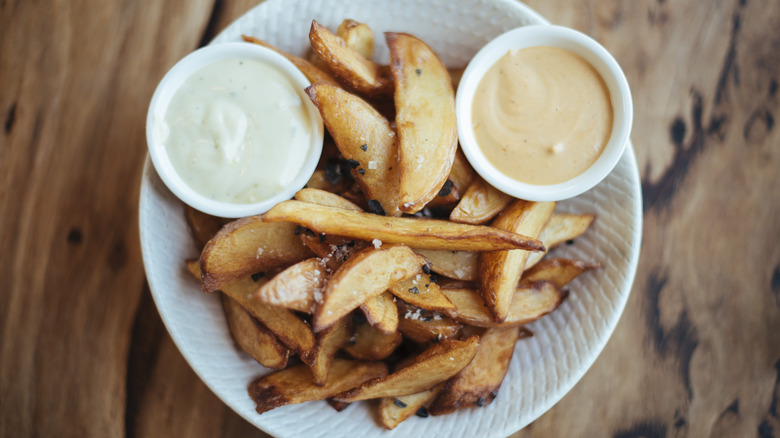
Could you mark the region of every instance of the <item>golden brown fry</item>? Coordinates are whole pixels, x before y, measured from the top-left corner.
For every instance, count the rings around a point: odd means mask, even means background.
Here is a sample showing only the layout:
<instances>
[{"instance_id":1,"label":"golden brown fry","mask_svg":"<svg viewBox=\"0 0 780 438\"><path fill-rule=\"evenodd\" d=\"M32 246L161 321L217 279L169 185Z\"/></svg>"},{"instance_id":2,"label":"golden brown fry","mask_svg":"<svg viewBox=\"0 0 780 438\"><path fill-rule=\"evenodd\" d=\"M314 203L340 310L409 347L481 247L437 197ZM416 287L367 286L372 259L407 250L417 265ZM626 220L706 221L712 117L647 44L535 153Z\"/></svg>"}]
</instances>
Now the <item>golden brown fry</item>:
<instances>
[{"instance_id":1,"label":"golden brown fry","mask_svg":"<svg viewBox=\"0 0 780 438\"><path fill-rule=\"evenodd\" d=\"M316 67L316 66L302 58L296 56L281 50L264 41L257 38L245 35L242 35L243 40L246 42L257 44L270 49L284 56L296 66L307 78L312 83L330 83L336 85L339 83L328 73Z\"/></svg>"},{"instance_id":2,"label":"golden brown fry","mask_svg":"<svg viewBox=\"0 0 780 438\"><path fill-rule=\"evenodd\" d=\"M387 334L394 334L398 329L399 320L398 317L398 310L393 297L389 292L385 291L366 300L360 307L369 323L381 331Z\"/></svg>"},{"instance_id":3,"label":"golden brown fry","mask_svg":"<svg viewBox=\"0 0 780 438\"><path fill-rule=\"evenodd\" d=\"M405 338L419 343L434 342L454 338L462 327L460 323L454 321L450 318L437 312L428 311L399 300L398 304L399 316L399 321L398 330L403 334Z\"/></svg>"},{"instance_id":4,"label":"golden brown fry","mask_svg":"<svg viewBox=\"0 0 780 438\"><path fill-rule=\"evenodd\" d=\"M344 263L331 277L324 291L322 303L317 307L313 320L314 330L318 332L334 323L359 306L369 298L382 293L394 284L415 275L426 262L424 258L416 254L406 246L390 246L381 248L370 247L356 254Z\"/></svg>"},{"instance_id":5,"label":"golden brown fry","mask_svg":"<svg viewBox=\"0 0 780 438\"><path fill-rule=\"evenodd\" d=\"M556 309L562 302L568 294L550 281L541 281L517 289L513 295L511 304L506 319L501 322L496 322L491 312L485 305L481 295L476 289L466 288L448 289L441 290L456 307L455 311L447 312L451 318L462 323L480 327L499 327L520 326L534 321Z\"/></svg>"},{"instance_id":6,"label":"golden brown fry","mask_svg":"<svg viewBox=\"0 0 780 438\"><path fill-rule=\"evenodd\" d=\"M477 177L461 197L460 201L450 214L450 220L457 222L473 224L485 224L507 207L513 198L490 185L481 178Z\"/></svg>"},{"instance_id":7,"label":"golden brown fry","mask_svg":"<svg viewBox=\"0 0 780 438\"><path fill-rule=\"evenodd\" d=\"M331 365L336 354L343 344L350 338L352 331L352 322L351 318L343 318L331 327L321 332L317 335L316 348L313 362L310 367L312 374L314 383L318 385L324 385L328 380Z\"/></svg>"},{"instance_id":8,"label":"golden brown fry","mask_svg":"<svg viewBox=\"0 0 780 438\"><path fill-rule=\"evenodd\" d=\"M360 324L355 324L354 333L352 337L343 347L344 351L354 358L364 360L382 360L389 356L400 344L403 339L402 335L398 332L390 334L385 334L378 329L367 322Z\"/></svg>"},{"instance_id":9,"label":"golden brown fry","mask_svg":"<svg viewBox=\"0 0 780 438\"><path fill-rule=\"evenodd\" d=\"M528 269L538 263L546 255L549 250L564 242L572 240L581 235L586 231L594 220L595 216L591 214L573 214L559 213L552 216L540 234L538 239L543 242L546 247L546 251L539 252L529 255L525 268Z\"/></svg>"},{"instance_id":10,"label":"golden brown fry","mask_svg":"<svg viewBox=\"0 0 780 438\"><path fill-rule=\"evenodd\" d=\"M255 294L255 298L268 305L277 306L310 314L314 311L319 293L321 299L322 290L329 276L326 267L320 259L315 257L305 260L294 265L277 274L259 288Z\"/></svg>"},{"instance_id":11,"label":"golden brown fry","mask_svg":"<svg viewBox=\"0 0 780 438\"><path fill-rule=\"evenodd\" d=\"M185 204L185 217L190 229L192 235L195 239L201 249L206 245L206 243L230 220L209 215L193 208Z\"/></svg>"},{"instance_id":12,"label":"golden brown fry","mask_svg":"<svg viewBox=\"0 0 780 438\"><path fill-rule=\"evenodd\" d=\"M275 369L281 369L287 366L289 355L289 350L279 342L276 336L256 320L239 304L225 294L221 294L223 307L231 334L236 343L240 348L265 367Z\"/></svg>"},{"instance_id":13,"label":"golden brown fry","mask_svg":"<svg viewBox=\"0 0 780 438\"><path fill-rule=\"evenodd\" d=\"M255 273L294 264L312 255L295 234L295 224L280 222L272 223L263 221L259 215L236 220L225 225L208 243L202 253L200 260L202 272L202 287L205 292L212 292L232 282Z\"/></svg>"},{"instance_id":14,"label":"golden brown fry","mask_svg":"<svg viewBox=\"0 0 780 438\"><path fill-rule=\"evenodd\" d=\"M561 258L552 258L541 262L532 268L524 271L521 281L521 285L525 285L546 280L552 281L557 287L561 288L581 274L590 270L602 267L599 263L586 263L581 261Z\"/></svg>"},{"instance_id":15,"label":"golden brown fry","mask_svg":"<svg viewBox=\"0 0 780 438\"><path fill-rule=\"evenodd\" d=\"M525 251L493 251L480 254L479 265L481 292L487 306L493 314L496 321L503 321L508 313L512 298L526 263L529 252ZM492 226L504 230L525 234L535 238L539 235L555 209L555 202L534 202L519 200L512 204L493 222Z\"/></svg>"},{"instance_id":16,"label":"golden brown fry","mask_svg":"<svg viewBox=\"0 0 780 438\"><path fill-rule=\"evenodd\" d=\"M442 390L443 384L439 384L430 389L418 393L405 396L393 397L386 397L381 399L379 407L379 416L381 424L387 429L392 430L399 424L414 414L421 408L429 404Z\"/></svg>"},{"instance_id":17,"label":"golden brown fry","mask_svg":"<svg viewBox=\"0 0 780 438\"><path fill-rule=\"evenodd\" d=\"M297 223L320 233L341 235L368 241L376 239L384 243L397 244L406 244L419 248L482 251L487 250L510 249L543 250L543 245L538 240L491 227L460 224L445 221L424 219L387 217L368 213L353 212L299 201L292 200L279 203L263 216L263 221L274 222L282 221Z\"/></svg>"},{"instance_id":18,"label":"golden brown fry","mask_svg":"<svg viewBox=\"0 0 780 438\"><path fill-rule=\"evenodd\" d=\"M323 169L316 169L306 185L306 188L317 189L327 191L333 193L340 193L348 188L347 178L339 176L337 183L335 184L329 180L326 175L326 171Z\"/></svg>"},{"instance_id":19,"label":"golden brown fry","mask_svg":"<svg viewBox=\"0 0 780 438\"><path fill-rule=\"evenodd\" d=\"M435 272L448 278L464 281L474 281L478 279L478 261L479 253L468 251L456 251L425 249L419 249L415 248L415 252L427 258L431 263L431 269Z\"/></svg>"},{"instance_id":20,"label":"golden brown fry","mask_svg":"<svg viewBox=\"0 0 780 438\"><path fill-rule=\"evenodd\" d=\"M475 336L464 341L452 340L445 340L431 346L417 357L413 363L385 377L372 379L351 390L335 395L335 399L343 401L353 401L386 397L395 397L409 395L425 391L455 375L473 359L480 339Z\"/></svg>"},{"instance_id":21,"label":"golden brown fry","mask_svg":"<svg viewBox=\"0 0 780 438\"><path fill-rule=\"evenodd\" d=\"M351 19L344 19L337 29L336 35L344 40L347 46L353 49L366 59L372 59L374 52L374 37L373 32L369 26Z\"/></svg>"},{"instance_id":22,"label":"golden brown fry","mask_svg":"<svg viewBox=\"0 0 780 438\"><path fill-rule=\"evenodd\" d=\"M414 213L422 209L441 189L451 170L457 147L457 133L454 92L449 74L435 53L423 42L410 34L386 32L385 36L390 52L391 68L395 84L396 121L399 141L400 209L407 213Z\"/></svg>"},{"instance_id":23,"label":"golden brown fry","mask_svg":"<svg viewBox=\"0 0 780 438\"><path fill-rule=\"evenodd\" d=\"M313 19L309 34L309 38L312 48L323 61L329 66L330 70L356 91L372 96L380 95L391 92L394 84L387 78L382 76L380 67L370 60L364 57L354 49L348 46L345 41L322 26Z\"/></svg>"},{"instance_id":24,"label":"golden brown fry","mask_svg":"<svg viewBox=\"0 0 780 438\"><path fill-rule=\"evenodd\" d=\"M398 209L399 179L397 137L386 119L364 100L337 87L326 84L314 84L305 90L319 111L328 130L333 137L341 153L353 165L352 173L367 198L379 204L374 207L375 211L383 211L390 216L401 216Z\"/></svg>"},{"instance_id":25,"label":"golden brown fry","mask_svg":"<svg viewBox=\"0 0 780 438\"><path fill-rule=\"evenodd\" d=\"M398 283L390 287L390 292L397 297L408 303L426 310L441 311L450 310L454 309L454 306L441 291L439 285L433 282L430 275L423 272L414 277Z\"/></svg>"},{"instance_id":26,"label":"golden brown fry","mask_svg":"<svg viewBox=\"0 0 780 438\"><path fill-rule=\"evenodd\" d=\"M332 398L328 398L327 400L326 398L327 403L335 410L338 412L340 412L347 408L352 403L337 401Z\"/></svg>"},{"instance_id":27,"label":"golden brown fry","mask_svg":"<svg viewBox=\"0 0 780 438\"><path fill-rule=\"evenodd\" d=\"M321 190L310 188L303 188L295 194L295 199L305 202L315 203L321 205L329 206L352 211L362 211L361 208L348 200L336 194Z\"/></svg>"},{"instance_id":28,"label":"golden brown fry","mask_svg":"<svg viewBox=\"0 0 780 438\"><path fill-rule=\"evenodd\" d=\"M255 281L251 276L227 285L221 288L224 294L233 299L277 337L286 346L297 353L304 362L310 364L314 358L313 356L315 343L315 339L310 327L302 320L292 312L286 309L267 305L255 299L253 294L268 280L264 278L259 278ZM194 260L189 260L186 267L196 278L201 277L200 264Z\"/></svg>"},{"instance_id":29,"label":"golden brown fry","mask_svg":"<svg viewBox=\"0 0 780 438\"><path fill-rule=\"evenodd\" d=\"M249 395L257 404L257 413L262 413L280 406L324 399L359 385L367 380L381 377L387 374L387 366L380 362L365 362L334 359L331 365L331 369L325 385L318 385L313 381L311 373L308 367L304 365L299 365L265 375L251 383L249 387Z\"/></svg>"},{"instance_id":30,"label":"golden brown fry","mask_svg":"<svg viewBox=\"0 0 780 438\"><path fill-rule=\"evenodd\" d=\"M517 327L498 327L485 330L481 336L479 346L473 360L456 375L444 384L444 388L429 408L429 412L433 415L443 415L454 411L460 408L475 405L481 407L490 404L495 397L507 372L521 328Z\"/></svg>"}]
</instances>

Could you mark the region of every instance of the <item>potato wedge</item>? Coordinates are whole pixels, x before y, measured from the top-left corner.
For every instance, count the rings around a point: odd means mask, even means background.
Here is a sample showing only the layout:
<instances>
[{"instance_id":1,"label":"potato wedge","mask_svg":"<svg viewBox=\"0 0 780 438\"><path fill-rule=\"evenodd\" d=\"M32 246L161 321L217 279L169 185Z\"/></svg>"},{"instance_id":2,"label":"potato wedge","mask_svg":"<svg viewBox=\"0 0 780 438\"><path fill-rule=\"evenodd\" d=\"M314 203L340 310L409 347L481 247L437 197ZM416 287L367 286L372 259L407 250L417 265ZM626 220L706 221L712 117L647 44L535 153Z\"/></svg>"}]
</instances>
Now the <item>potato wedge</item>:
<instances>
[{"instance_id":1,"label":"potato wedge","mask_svg":"<svg viewBox=\"0 0 780 438\"><path fill-rule=\"evenodd\" d=\"M415 252L424 256L431 262L433 271L445 277L462 281L473 281L478 280L478 258L479 254L475 252L422 249L415 248ZM590 214L576 214L554 213L540 234L538 239L543 243L548 250L566 241L576 238L584 232L593 220L594 216ZM525 269L529 269L541 260L547 251L530 253Z\"/></svg>"},{"instance_id":2,"label":"potato wedge","mask_svg":"<svg viewBox=\"0 0 780 438\"><path fill-rule=\"evenodd\" d=\"M308 61L304 59L283 51L268 43L257 38L245 35L242 35L242 38L245 42L257 44L270 49L284 56L298 68L311 83L328 83L338 85L338 82L327 72L317 67Z\"/></svg>"},{"instance_id":3,"label":"potato wedge","mask_svg":"<svg viewBox=\"0 0 780 438\"><path fill-rule=\"evenodd\" d=\"M342 192L348 188L348 184L347 179L342 177L342 175L338 174L329 178L328 170L324 169L316 169L306 184L306 188L316 189L330 192L335 194Z\"/></svg>"},{"instance_id":4,"label":"potato wedge","mask_svg":"<svg viewBox=\"0 0 780 438\"><path fill-rule=\"evenodd\" d=\"M566 259L562 258L552 258L541 262L532 268L525 271L521 279L521 285L526 285L540 281L548 280L553 282L557 287L561 288L581 274L590 270L596 269L602 266L598 263L588 263L577 260Z\"/></svg>"},{"instance_id":5,"label":"potato wedge","mask_svg":"<svg viewBox=\"0 0 780 438\"><path fill-rule=\"evenodd\" d=\"M336 401L332 398L328 398L327 400L326 398L327 403L335 410L338 412L340 412L347 408L352 403Z\"/></svg>"},{"instance_id":6,"label":"potato wedge","mask_svg":"<svg viewBox=\"0 0 780 438\"><path fill-rule=\"evenodd\" d=\"M428 249L422 249L414 248L415 252L427 258L431 263L431 270L445 277L457 280L466 281L474 281L478 279L478 261L479 253L468 251L455 251Z\"/></svg>"},{"instance_id":7,"label":"potato wedge","mask_svg":"<svg viewBox=\"0 0 780 438\"><path fill-rule=\"evenodd\" d=\"M232 336L237 345L263 366L274 369L283 369L287 364L290 351L280 343L276 336L255 319L239 304L225 294L221 294L222 302L229 328Z\"/></svg>"},{"instance_id":8,"label":"potato wedge","mask_svg":"<svg viewBox=\"0 0 780 438\"><path fill-rule=\"evenodd\" d=\"M322 302L316 309L313 320L314 330L318 332L331 325L359 306L369 298L382 293L394 284L418 274L426 262L424 258L416 254L406 246L387 246L382 248L370 247L359 252L348 260L332 275L325 288Z\"/></svg>"},{"instance_id":9,"label":"potato wedge","mask_svg":"<svg viewBox=\"0 0 780 438\"><path fill-rule=\"evenodd\" d=\"M296 224L281 222L264 222L259 215L236 220L227 224L207 243L200 257L202 276L202 289L206 292L211 292L242 278L258 272L290 265L311 257L312 253L306 248L295 234Z\"/></svg>"},{"instance_id":10,"label":"potato wedge","mask_svg":"<svg viewBox=\"0 0 780 438\"><path fill-rule=\"evenodd\" d=\"M435 399L442 389L443 384L439 384L430 389L418 393L405 396L393 397L385 397L380 400L379 411L379 416L381 424L388 430L392 430L399 424L415 414L420 408L425 406Z\"/></svg>"},{"instance_id":11,"label":"potato wedge","mask_svg":"<svg viewBox=\"0 0 780 438\"><path fill-rule=\"evenodd\" d=\"M437 311L453 310L454 306L441 291L439 285L432 280L430 275L423 272L414 277L398 283L390 287L389 291L394 295L404 301L417 307L428 310ZM428 268L423 267L424 271Z\"/></svg>"},{"instance_id":12,"label":"potato wedge","mask_svg":"<svg viewBox=\"0 0 780 438\"><path fill-rule=\"evenodd\" d=\"M515 349L515 345L519 338L521 327L497 327L485 330L481 336L479 346L473 360L456 375L444 384L444 388L435 400L429 407L429 412L433 415L443 415L454 411L460 408L474 405L481 407L490 404L496 396L506 374Z\"/></svg>"},{"instance_id":13,"label":"potato wedge","mask_svg":"<svg viewBox=\"0 0 780 438\"><path fill-rule=\"evenodd\" d=\"M512 202L513 198L490 185L481 178L477 177L462 196L459 203L452 211L450 215L450 220L461 223L478 224L483 224L488 222L502 211Z\"/></svg>"},{"instance_id":14,"label":"potato wedge","mask_svg":"<svg viewBox=\"0 0 780 438\"><path fill-rule=\"evenodd\" d=\"M375 96L392 92L394 83L386 77L382 76L380 67L372 61L364 57L356 50L348 46L344 40L319 24L316 20L313 19L309 34L309 38L312 48L317 54L328 66L333 73L345 82L353 89L366 95Z\"/></svg>"},{"instance_id":15,"label":"potato wedge","mask_svg":"<svg viewBox=\"0 0 780 438\"><path fill-rule=\"evenodd\" d=\"M569 293L558 288L552 281L543 281L519 288L514 292L506 319L501 322L496 322L490 310L485 305L481 295L477 290L468 288L448 289L441 290L456 307L455 311L447 312L451 318L462 323L480 327L519 326L532 322L553 311L559 306Z\"/></svg>"},{"instance_id":16,"label":"potato wedge","mask_svg":"<svg viewBox=\"0 0 780 438\"><path fill-rule=\"evenodd\" d=\"M373 32L369 26L351 19L344 19L337 29L336 35L344 40L347 46L353 49L366 59L372 59L374 54L374 36Z\"/></svg>"},{"instance_id":17,"label":"potato wedge","mask_svg":"<svg viewBox=\"0 0 780 438\"><path fill-rule=\"evenodd\" d=\"M479 251L505 249L543 250L544 246L538 240L491 227L452 223L445 221L425 219L386 217L374 214L355 212L293 200L280 202L263 216L263 221L274 222L294 222L320 233L340 235L368 241L378 240L384 243L397 244L406 244L419 248Z\"/></svg>"},{"instance_id":18,"label":"potato wedge","mask_svg":"<svg viewBox=\"0 0 780 438\"><path fill-rule=\"evenodd\" d=\"M360 307L365 315L368 322L384 333L389 334L395 333L398 329L398 310L394 300L393 295L386 291L366 300Z\"/></svg>"},{"instance_id":19,"label":"potato wedge","mask_svg":"<svg viewBox=\"0 0 780 438\"><path fill-rule=\"evenodd\" d=\"M457 148L457 131L454 92L449 74L437 55L423 42L410 34L386 32L385 36L387 45L390 50L391 68L395 84L396 120L399 142L400 210L410 214L419 211L436 196L450 173Z\"/></svg>"},{"instance_id":20,"label":"potato wedge","mask_svg":"<svg viewBox=\"0 0 780 438\"><path fill-rule=\"evenodd\" d=\"M347 343L343 346L343 350L355 359L366 360L382 360L388 357L399 346L403 339L402 335L398 332L390 334L386 334L365 321L361 321L354 324L354 333Z\"/></svg>"},{"instance_id":21,"label":"potato wedge","mask_svg":"<svg viewBox=\"0 0 780 438\"><path fill-rule=\"evenodd\" d=\"M412 364L384 377L369 380L357 387L334 396L336 400L353 402L353 401L386 397L395 397L409 395L425 391L455 375L473 359L480 339L475 336L464 341L454 340L445 340L430 347L418 356Z\"/></svg>"},{"instance_id":22,"label":"potato wedge","mask_svg":"<svg viewBox=\"0 0 780 438\"><path fill-rule=\"evenodd\" d=\"M310 367L312 374L312 381L319 386L327 383L331 365L337 352L349 339L352 333L352 322L351 318L343 318L331 327L319 333L317 336L314 359Z\"/></svg>"},{"instance_id":23,"label":"potato wedge","mask_svg":"<svg viewBox=\"0 0 780 438\"><path fill-rule=\"evenodd\" d=\"M309 368L305 365L299 365L265 375L251 383L248 389L250 397L257 403L256 411L260 414L280 406L318 400L322 400L359 385L367 380L378 378L387 375L387 366L380 362L367 362L333 359L328 379L324 385L317 385L313 380Z\"/></svg>"},{"instance_id":24,"label":"potato wedge","mask_svg":"<svg viewBox=\"0 0 780 438\"><path fill-rule=\"evenodd\" d=\"M342 155L351 163L353 176L368 199L378 203L374 212L380 211L392 216L400 216L399 203L399 185L398 148L396 135L385 118L364 100L335 86L326 84L315 84L306 88L307 94L318 109L327 128L333 137Z\"/></svg>"},{"instance_id":25,"label":"potato wedge","mask_svg":"<svg viewBox=\"0 0 780 438\"><path fill-rule=\"evenodd\" d=\"M192 235L198 244L201 250L206 244L229 220L222 218L209 215L193 208L185 204L185 217L190 229Z\"/></svg>"},{"instance_id":26,"label":"potato wedge","mask_svg":"<svg viewBox=\"0 0 780 438\"><path fill-rule=\"evenodd\" d=\"M491 311L497 321L503 321L507 316L514 292L517 286L529 255L529 251L493 251L480 254L479 265L481 292L487 306ZM504 230L526 234L534 238L538 237L543 228L550 218L555 208L555 202L534 202L519 200L512 204L493 222L492 226Z\"/></svg>"},{"instance_id":27,"label":"potato wedge","mask_svg":"<svg viewBox=\"0 0 780 438\"><path fill-rule=\"evenodd\" d=\"M462 324L454 321L447 316L437 312L428 311L401 301L398 301L399 319L398 331L402 333L405 338L419 343L434 342L454 338L462 327Z\"/></svg>"},{"instance_id":28,"label":"potato wedge","mask_svg":"<svg viewBox=\"0 0 780 438\"><path fill-rule=\"evenodd\" d=\"M267 278L248 277L227 285L221 288L224 294L233 299L277 337L279 341L298 354L302 361L308 364L312 363L314 353L315 339L309 325L292 312L286 309L265 304L255 299L254 294L258 288L267 282ZM201 277L200 263L195 260L189 260L186 264L188 270L197 278Z\"/></svg>"},{"instance_id":29,"label":"potato wedge","mask_svg":"<svg viewBox=\"0 0 780 438\"><path fill-rule=\"evenodd\" d=\"M256 299L267 304L310 314L314 311L318 299L322 300L322 291L328 279L329 274L325 265L320 258L315 257L303 261L289 267L276 275L260 287L254 295Z\"/></svg>"},{"instance_id":30,"label":"potato wedge","mask_svg":"<svg viewBox=\"0 0 780 438\"><path fill-rule=\"evenodd\" d=\"M530 254L526 263L525 269L529 268L541 261L548 251L564 242L572 240L581 235L587 230L594 220L595 216L591 214L575 214L557 213L552 216L540 234L538 239L543 242L546 247L546 251Z\"/></svg>"},{"instance_id":31,"label":"potato wedge","mask_svg":"<svg viewBox=\"0 0 780 438\"><path fill-rule=\"evenodd\" d=\"M309 188L303 188L295 194L295 199L301 201L339 208L352 211L363 211L360 207L346 199L336 194L327 191Z\"/></svg>"}]
</instances>

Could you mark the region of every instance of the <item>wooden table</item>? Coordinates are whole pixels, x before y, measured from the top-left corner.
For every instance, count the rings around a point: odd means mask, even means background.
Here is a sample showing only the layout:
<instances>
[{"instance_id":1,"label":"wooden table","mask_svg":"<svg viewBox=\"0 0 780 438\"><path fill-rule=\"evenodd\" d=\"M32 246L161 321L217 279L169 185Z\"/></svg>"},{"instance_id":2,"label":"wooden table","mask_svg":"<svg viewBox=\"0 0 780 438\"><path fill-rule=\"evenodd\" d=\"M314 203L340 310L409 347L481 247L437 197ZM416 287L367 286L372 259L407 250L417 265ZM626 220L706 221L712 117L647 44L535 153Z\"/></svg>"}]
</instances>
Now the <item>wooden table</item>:
<instances>
[{"instance_id":1,"label":"wooden table","mask_svg":"<svg viewBox=\"0 0 780 438\"><path fill-rule=\"evenodd\" d=\"M154 306L144 277L138 241L137 205L140 173L146 150L144 126L147 106L156 83L174 62L209 39L257 2L204 0L24 1L0 2L0 182L0 249L0 436L189 436L265 436L221 403L196 376L171 341ZM766 438L780 435L780 130L774 130L780 107L780 2L752 0L662 0L559 2L533 0L528 3L552 21L585 31L610 49L626 71L635 97L634 143L642 176L644 197L644 234L639 270L625 313L602 355L578 385L551 410L515 436L758 436Z\"/></svg>"}]
</instances>

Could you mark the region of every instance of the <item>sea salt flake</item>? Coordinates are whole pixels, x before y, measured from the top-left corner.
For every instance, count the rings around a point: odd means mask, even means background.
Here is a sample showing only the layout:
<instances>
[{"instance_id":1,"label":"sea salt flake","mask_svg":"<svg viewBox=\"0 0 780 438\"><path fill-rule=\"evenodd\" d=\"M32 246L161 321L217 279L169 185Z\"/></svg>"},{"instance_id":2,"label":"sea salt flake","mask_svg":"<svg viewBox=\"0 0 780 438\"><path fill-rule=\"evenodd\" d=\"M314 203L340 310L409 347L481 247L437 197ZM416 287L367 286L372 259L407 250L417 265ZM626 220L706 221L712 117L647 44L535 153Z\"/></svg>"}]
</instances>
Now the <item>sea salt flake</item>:
<instances>
[{"instance_id":1,"label":"sea salt flake","mask_svg":"<svg viewBox=\"0 0 780 438\"><path fill-rule=\"evenodd\" d=\"M382 243L382 241L378 239L373 239L372 242L373 246L377 249L378 249L381 247Z\"/></svg>"}]
</instances>

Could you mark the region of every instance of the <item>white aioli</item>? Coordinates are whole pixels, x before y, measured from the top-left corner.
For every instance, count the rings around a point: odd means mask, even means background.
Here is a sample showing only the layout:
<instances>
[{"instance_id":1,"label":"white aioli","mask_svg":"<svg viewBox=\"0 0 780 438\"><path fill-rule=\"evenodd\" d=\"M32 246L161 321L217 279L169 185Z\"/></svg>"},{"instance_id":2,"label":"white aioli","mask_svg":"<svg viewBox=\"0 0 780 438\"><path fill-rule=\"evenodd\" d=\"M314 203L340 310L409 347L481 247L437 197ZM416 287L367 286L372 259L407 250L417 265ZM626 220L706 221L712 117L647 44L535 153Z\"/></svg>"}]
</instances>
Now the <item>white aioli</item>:
<instances>
[{"instance_id":1,"label":"white aioli","mask_svg":"<svg viewBox=\"0 0 780 438\"><path fill-rule=\"evenodd\" d=\"M163 141L172 165L185 183L200 194L217 201L236 203L251 203L270 198L292 182L301 171L309 149L313 132L304 102L307 97L284 73L260 61L248 59L229 59L206 66L189 77L174 94L167 108L161 128Z\"/></svg>"}]
</instances>

